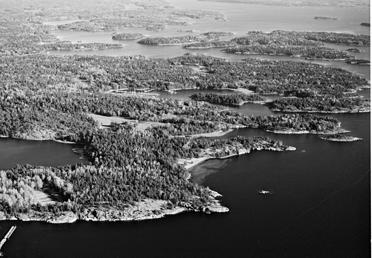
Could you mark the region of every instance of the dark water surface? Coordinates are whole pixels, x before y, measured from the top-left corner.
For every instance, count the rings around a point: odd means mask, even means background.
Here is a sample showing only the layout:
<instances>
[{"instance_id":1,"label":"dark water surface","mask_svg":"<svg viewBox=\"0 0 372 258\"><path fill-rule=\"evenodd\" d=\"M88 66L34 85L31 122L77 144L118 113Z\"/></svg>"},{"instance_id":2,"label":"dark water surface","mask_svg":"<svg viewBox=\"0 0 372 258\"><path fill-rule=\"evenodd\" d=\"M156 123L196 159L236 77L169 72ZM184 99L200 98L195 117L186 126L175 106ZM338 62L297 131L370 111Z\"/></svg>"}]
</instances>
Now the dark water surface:
<instances>
[{"instance_id":1,"label":"dark water surface","mask_svg":"<svg viewBox=\"0 0 372 258\"><path fill-rule=\"evenodd\" d=\"M231 213L207 215L190 213L173 216L158 220L128 223L96 223L80 222L70 225L51 225L44 223L32 223L4 222L0 223L0 233L5 233L9 226L15 224L19 226L15 233L6 245L4 250L8 257L369 257L370 245L370 189L370 114L360 115L338 115L345 128L351 130L353 135L364 138L363 141L351 143L335 143L323 141L316 136L274 135L255 130L239 130L232 133L242 135L269 135L297 147L297 151L277 153L271 152L259 152L227 160L206 162L196 169L198 173L212 172L203 183L223 194L223 203L231 209ZM267 197L256 194L262 188L272 190L275 194Z\"/></svg>"},{"instance_id":2,"label":"dark water surface","mask_svg":"<svg viewBox=\"0 0 372 258\"><path fill-rule=\"evenodd\" d=\"M79 150L76 145L64 144L51 141L33 141L19 140L3 138L4 139L0 139L0 169L8 169L14 167L18 164L28 164L48 166L59 166L63 165L83 162L82 158L76 153Z\"/></svg>"}]
</instances>

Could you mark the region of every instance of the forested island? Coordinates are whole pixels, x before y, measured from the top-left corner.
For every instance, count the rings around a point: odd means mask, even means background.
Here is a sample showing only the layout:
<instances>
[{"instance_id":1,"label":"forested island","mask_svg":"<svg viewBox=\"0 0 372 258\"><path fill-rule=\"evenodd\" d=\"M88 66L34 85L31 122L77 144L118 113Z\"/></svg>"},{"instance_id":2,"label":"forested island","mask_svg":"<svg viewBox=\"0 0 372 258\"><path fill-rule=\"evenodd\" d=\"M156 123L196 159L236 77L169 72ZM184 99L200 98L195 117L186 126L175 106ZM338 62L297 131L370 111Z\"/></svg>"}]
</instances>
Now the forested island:
<instances>
[{"instance_id":1,"label":"forested island","mask_svg":"<svg viewBox=\"0 0 372 258\"><path fill-rule=\"evenodd\" d=\"M227 212L228 208L220 204L217 193L190 180L187 164L202 160L246 154L255 151L288 151L296 149L280 141L262 137L209 137L228 132L236 128L252 128L275 133L333 135L346 132L335 117L301 113L369 112L369 104L358 95L358 90L368 85L368 81L356 74L339 69L306 62L260 60L248 58L238 62L202 55L187 54L179 57L164 59L139 56L114 57L106 56L54 56L48 51L116 48L122 44L86 43L63 42L50 33L54 29L73 31L118 31L130 27L152 30L162 30L167 26L203 18L224 19L219 13L199 11L183 11L161 5L157 7L144 2L139 11L127 10L124 5L116 12L103 12L100 19L94 16L101 6L86 12L73 12L67 17L80 20L56 26L44 25L44 21L58 15L53 8L19 14L1 10L0 23L0 137L29 140L51 140L74 143L82 149L89 164L72 164L61 167L49 167L26 165L0 171L0 219L39 220L54 223L65 223L79 220L102 221L120 221L150 219L186 211L211 212ZM196 43L196 47L232 45L244 48L256 44L263 48L283 44L300 46L296 53L308 48L309 57L318 57L316 51L323 49L321 56L329 55L338 59L343 52L330 52L322 43L337 43L353 46L368 46L370 39L360 35L321 33L301 33L277 31L272 33L251 32L247 36L229 40L220 38L234 36L228 32L208 32L195 35L141 39L140 43L154 45ZM278 98L268 106L274 111L287 112L268 116L245 115L219 105L236 106L246 102L263 103L266 95L274 95ZM170 91L179 89L212 90L233 90L232 94L195 94L191 100L166 99L137 93L147 91ZM118 34L118 39L126 39L131 36ZM134 92L130 96L122 92ZM155 15L165 11L166 15Z\"/></svg>"},{"instance_id":2,"label":"forested island","mask_svg":"<svg viewBox=\"0 0 372 258\"><path fill-rule=\"evenodd\" d=\"M236 46L236 43L231 41L211 41L207 42L201 42L184 45L184 48L189 49L195 49L193 50L201 49L220 48L225 48L232 47Z\"/></svg>"},{"instance_id":3,"label":"forested island","mask_svg":"<svg viewBox=\"0 0 372 258\"><path fill-rule=\"evenodd\" d=\"M369 60L359 59L354 58L350 58L345 61L345 62L349 64L357 65L368 66L370 65L370 61Z\"/></svg>"},{"instance_id":4,"label":"forested island","mask_svg":"<svg viewBox=\"0 0 372 258\"><path fill-rule=\"evenodd\" d=\"M322 16L315 16L314 19L317 20L338 20L338 18L336 17Z\"/></svg>"},{"instance_id":5,"label":"forested island","mask_svg":"<svg viewBox=\"0 0 372 258\"><path fill-rule=\"evenodd\" d=\"M349 48L345 50L348 52L355 53L361 53L360 49L356 48Z\"/></svg>"},{"instance_id":6,"label":"forested island","mask_svg":"<svg viewBox=\"0 0 372 258\"><path fill-rule=\"evenodd\" d=\"M336 142L353 142L362 140L361 138L347 135L340 134L336 134L334 135L326 135L320 136L320 138L327 141Z\"/></svg>"},{"instance_id":7,"label":"forested island","mask_svg":"<svg viewBox=\"0 0 372 258\"><path fill-rule=\"evenodd\" d=\"M148 45L170 45L191 44L205 44L209 43L211 44L216 41L224 37L229 37L233 35L232 33L224 32L207 32L203 33L194 35L188 35L169 37L151 37L142 39L138 42L139 44ZM219 43L222 44L224 43Z\"/></svg>"},{"instance_id":8,"label":"forested island","mask_svg":"<svg viewBox=\"0 0 372 258\"><path fill-rule=\"evenodd\" d=\"M231 41L236 43L236 46L228 47L223 49L224 52L228 53L244 55L264 55L285 56L300 57L308 59L318 59L341 60L351 61L356 58L346 52L323 46L324 43L337 44L351 46L370 46L370 40L368 35L356 35L344 33L318 32L300 32L275 30L269 33L266 33L258 31L251 31L247 33L247 36L234 38Z\"/></svg>"},{"instance_id":9,"label":"forested island","mask_svg":"<svg viewBox=\"0 0 372 258\"><path fill-rule=\"evenodd\" d=\"M189 43L193 43L198 42L202 40L200 37L192 35L187 35L183 36L167 37L163 37L145 38L138 41L139 44L148 45L175 45Z\"/></svg>"},{"instance_id":10,"label":"forested island","mask_svg":"<svg viewBox=\"0 0 372 258\"><path fill-rule=\"evenodd\" d=\"M144 35L140 33L115 33L112 37L113 40L123 41L130 40L136 40L144 37Z\"/></svg>"}]
</instances>

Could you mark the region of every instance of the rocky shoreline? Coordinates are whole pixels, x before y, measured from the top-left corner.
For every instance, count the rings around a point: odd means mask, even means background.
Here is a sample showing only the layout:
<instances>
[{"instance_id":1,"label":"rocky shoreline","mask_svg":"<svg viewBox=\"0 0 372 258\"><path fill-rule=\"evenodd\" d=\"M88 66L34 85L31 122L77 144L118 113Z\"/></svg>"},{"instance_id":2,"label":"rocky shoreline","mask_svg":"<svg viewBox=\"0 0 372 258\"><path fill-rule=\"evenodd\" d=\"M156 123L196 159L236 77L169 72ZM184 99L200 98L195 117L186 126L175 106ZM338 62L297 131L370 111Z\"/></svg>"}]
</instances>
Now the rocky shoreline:
<instances>
[{"instance_id":1,"label":"rocky shoreline","mask_svg":"<svg viewBox=\"0 0 372 258\"><path fill-rule=\"evenodd\" d=\"M15 221L15 220L27 222L36 221L54 224L65 224L74 223L78 221L103 222L124 222L157 219L163 218L167 216L179 214L185 212L222 213L228 212L230 210L226 207L222 206L216 198L220 197L221 195L211 190L210 193L213 198L207 205L203 206L201 210L196 210L189 205L189 207L183 207L179 206L173 207L168 201L162 200L146 199L138 202L134 205L130 205L126 208L120 210L116 208L106 207L91 207L85 208L81 213L76 213L69 211L56 213L48 212L37 212L33 211L28 213L20 213L13 215L7 215L3 212L0 212L0 221Z\"/></svg>"}]
</instances>

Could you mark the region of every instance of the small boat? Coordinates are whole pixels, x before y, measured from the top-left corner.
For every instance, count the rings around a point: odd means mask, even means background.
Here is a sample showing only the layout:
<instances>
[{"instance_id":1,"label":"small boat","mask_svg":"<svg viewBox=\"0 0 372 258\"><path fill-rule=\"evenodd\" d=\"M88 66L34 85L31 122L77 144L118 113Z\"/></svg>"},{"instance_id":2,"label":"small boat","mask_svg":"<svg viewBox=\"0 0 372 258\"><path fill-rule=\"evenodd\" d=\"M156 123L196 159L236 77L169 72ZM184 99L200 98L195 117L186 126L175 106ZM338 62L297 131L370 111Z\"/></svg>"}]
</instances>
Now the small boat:
<instances>
[{"instance_id":1,"label":"small boat","mask_svg":"<svg viewBox=\"0 0 372 258\"><path fill-rule=\"evenodd\" d=\"M267 190L259 190L258 193L262 195L267 195L272 194L272 192Z\"/></svg>"}]
</instances>

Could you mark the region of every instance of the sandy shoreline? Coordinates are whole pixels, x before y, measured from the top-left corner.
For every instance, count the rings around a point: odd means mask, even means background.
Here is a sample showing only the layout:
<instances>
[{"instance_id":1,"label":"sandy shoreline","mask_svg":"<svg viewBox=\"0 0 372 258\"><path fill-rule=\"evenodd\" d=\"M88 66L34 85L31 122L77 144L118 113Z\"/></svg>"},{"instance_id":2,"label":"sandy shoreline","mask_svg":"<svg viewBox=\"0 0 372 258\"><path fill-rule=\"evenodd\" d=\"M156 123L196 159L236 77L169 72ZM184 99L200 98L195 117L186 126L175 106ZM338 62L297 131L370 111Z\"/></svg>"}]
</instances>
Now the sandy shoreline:
<instances>
[{"instance_id":1,"label":"sandy shoreline","mask_svg":"<svg viewBox=\"0 0 372 258\"><path fill-rule=\"evenodd\" d=\"M255 92L245 88L238 88L234 89L232 88L228 88L231 90L236 92L241 93L248 95L252 95L256 93Z\"/></svg>"},{"instance_id":2,"label":"sandy shoreline","mask_svg":"<svg viewBox=\"0 0 372 258\"><path fill-rule=\"evenodd\" d=\"M241 148L237 153L220 157L210 156L212 155L207 155L203 157L186 159L180 159L176 162L180 165L184 166L185 169L188 170L208 160L213 159L217 159L221 160L243 155L251 153L251 149ZM296 149L295 147L291 146L287 146L285 150L278 150L273 148L268 150L275 151L295 151ZM258 152L262 149L257 149Z\"/></svg>"},{"instance_id":3,"label":"sandy shoreline","mask_svg":"<svg viewBox=\"0 0 372 258\"><path fill-rule=\"evenodd\" d=\"M207 138L220 137L224 136L234 131L234 129L229 129L225 131L219 130L221 131L216 131L208 133L204 133L189 135L188 136L192 138L198 138L205 137Z\"/></svg>"},{"instance_id":4,"label":"sandy shoreline","mask_svg":"<svg viewBox=\"0 0 372 258\"><path fill-rule=\"evenodd\" d=\"M199 158L184 159L180 159L178 164L180 164L184 166L186 170L189 170L194 167L204 162L205 161L212 159L219 159L221 160L229 158L246 154L250 153L250 150L246 149L240 149L239 152L239 154L233 154L221 157L207 156Z\"/></svg>"}]
</instances>

